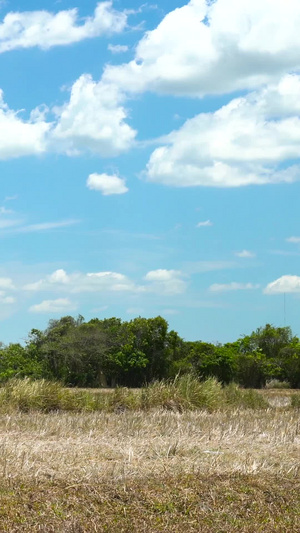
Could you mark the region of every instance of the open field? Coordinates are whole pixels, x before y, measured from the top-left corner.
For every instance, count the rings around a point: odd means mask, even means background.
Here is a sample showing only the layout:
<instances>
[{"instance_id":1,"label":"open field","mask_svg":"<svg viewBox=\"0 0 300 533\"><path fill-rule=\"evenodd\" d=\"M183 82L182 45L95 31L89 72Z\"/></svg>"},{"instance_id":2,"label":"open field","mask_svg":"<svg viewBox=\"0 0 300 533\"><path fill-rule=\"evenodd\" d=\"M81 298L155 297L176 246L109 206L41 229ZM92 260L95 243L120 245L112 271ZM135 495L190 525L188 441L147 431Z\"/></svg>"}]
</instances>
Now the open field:
<instances>
[{"instance_id":1,"label":"open field","mask_svg":"<svg viewBox=\"0 0 300 533\"><path fill-rule=\"evenodd\" d=\"M0 531L91 532L113 531L124 532L224 532L299 532L300 525L300 422L298 409L284 408L255 409L235 409L211 412L198 410L178 412L162 409L143 411L126 410L119 413L44 413L38 412L2 414L0 418Z\"/></svg>"}]
</instances>

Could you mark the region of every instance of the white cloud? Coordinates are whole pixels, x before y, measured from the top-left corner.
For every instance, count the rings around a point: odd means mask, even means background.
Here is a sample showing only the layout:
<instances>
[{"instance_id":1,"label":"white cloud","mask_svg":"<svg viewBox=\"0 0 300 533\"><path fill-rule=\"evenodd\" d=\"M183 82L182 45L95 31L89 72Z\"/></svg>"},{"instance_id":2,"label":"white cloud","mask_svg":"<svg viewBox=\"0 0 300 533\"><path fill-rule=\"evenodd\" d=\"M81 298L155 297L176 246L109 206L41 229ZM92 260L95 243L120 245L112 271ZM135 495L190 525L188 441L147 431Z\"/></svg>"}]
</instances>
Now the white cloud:
<instances>
[{"instance_id":1,"label":"white cloud","mask_svg":"<svg viewBox=\"0 0 300 533\"><path fill-rule=\"evenodd\" d=\"M62 107L53 109L56 118L51 122L46 120L48 108L37 108L32 111L28 120L21 119L21 111L11 110L3 100L3 93L0 88L0 160L32 155L40 155L46 152L57 152L69 155L78 155L83 152L91 152L104 157L111 157L127 151L133 144L137 132L125 122L127 116L127 112L123 105L125 99L124 95L116 86L94 81L90 75L82 75L72 86L70 98Z\"/></svg>"},{"instance_id":2,"label":"white cloud","mask_svg":"<svg viewBox=\"0 0 300 533\"><path fill-rule=\"evenodd\" d=\"M24 220L16 218L6 219L0 219L0 232L4 234L19 233L30 233L46 231L53 230L57 229L71 226L79 223L81 221L72 219L59 221L55 222L45 222L33 224L24 224Z\"/></svg>"},{"instance_id":3,"label":"white cloud","mask_svg":"<svg viewBox=\"0 0 300 533\"><path fill-rule=\"evenodd\" d=\"M129 291L138 292L139 288L126 276L122 274L114 272L109 272L84 273L78 272L67 274L63 269L59 269L45 278L35 282L28 284L23 287L25 291L62 291L71 293L98 292L112 291L113 292L124 292Z\"/></svg>"},{"instance_id":4,"label":"white cloud","mask_svg":"<svg viewBox=\"0 0 300 533\"><path fill-rule=\"evenodd\" d=\"M148 282L152 282L146 289L152 291L162 294L179 294L184 293L187 287L187 283L182 279L183 273L180 271L175 270L157 269L158 270L151 271L147 273L144 279Z\"/></svg>"},{"instance_id":5,"label":"white cloud","mask_svg":"<svg viewBox=\"0 0 300 533\"><path fill-rule=\"evenodd\" d=\"M132 291L134 292L139 291L139 287L138 287L130 280L124 275L119 273L111 272L99 272L95 273L88 273L84 281L82 289L78 288L75 288L74 292L80 292L86 290L94 291L95 290L107 290L115 292Z\"/></svg>"},{"instance_id":6,"label":"white cloud","mask_svg":"<svg viewBox=\"0 0 300 533\"><path fill-rule=\"evenodd\" d=\"M46 152L57 152L69 155L78 155L83 152L91 152L104 157L111 157L127 151L133 144L137 132L125 122L127 116L127 112L123 105L125 98L121 91L115 86L94 81L90 75L82 75L72 86L70 98L62 107L53 109L56 118L51 122L46 120L48 109L37 108L32 111L28 120L21 119L20 111L10 110L3 99L3 93L0 88L0 160L32 155L40 155Z\"/></svg>"},{"instance_id":7,"label":"white cloud","mask_svg":"<svg viewBox=\"0 0 300 533\"><path fill-rule=\"evenodd\" d=\"M300 237L292 236L286 239L286 241L290 243L296 243L296 244L300 243Z\"/></svg>"},{"instance_id":8,"label":"white cloud","mask_svg":"<svg viewBox=\"0 0 300 533\"><path fill-rule=\"evenodd\" d=\"M55 229L72 226L72 225L77 224L80 222L77 220L69 219L71 220L66 220L55 222L49 222L26 225L14 229L13 232L24 233L28 233L45 231Z\"/></svg>"},{"instance_id":9,"label":"white cloud","mask_svg":"<svg viewBox=\"0 0 300 533\"><path fill-rule=\"evenodd\" d=\"M296 275L285 275L268 284L264 290L264 294L273 294L292 293L296 293L300 292L300 277Z\"/></svg>"},{"instance_id":10,"label":"white cloud","mask_svg":"<svg viewBox=\"0 0 300 533\"><path fill-rule=\"evenodd\" d=\"M212 292L224 292L231 291L244 290L248 290L259 289L259 284L245 283L232 282L228 284L212 284L208 289Z\"/></svg>"},{"instance_id":11,"label":"white cloud","mask_svg":"<svg viewBox=\"0 0 300 533\"><path fill-rule=\"evenodd\" d=\"M100 292L141 294L148 293L173 294L178 294L185 291L187 284L183 279L184 275L180 271L174 270L167 270L161 269L148 272L144 278L147 283L144 285L139 285L125 275L117 272L104 271L91 273L74 272L69 274L64 269L59 269L42 279L25 285L22 290L33 292L63 292L70 294L81 293L95 293Z\"/></svg>"},{"instance_id":12,"label":"white cloud","mask_svg":"<svg viewBox=\"0 0 300 533\"><path fill-rule=\"evenodd\" d=\"M299 160L300 140L300 120L298 115L300 96L300 76L285 76L278 84L243 97L237 98L213 113L202 113L189 120L178 130L171 133L165 138L166 144L153 151L147 166L147 176L150 181L179 187L200 186L225 187L236 187L254 184L262 184L284 182L292 182L300 178L300 165L293 165L282 168L283 163L288 165L290 159Z\"/></svg>"},{"instance_id":13,"label":"white cloud","mask_svg":"<svg viewBox=\"0 0 300 533\"><path fill-rule=\"evenodd\" d=\"M129 189L126 187L125 180L115 175L108 175L104 173L102 174L92 173L94 174L90 174L87 180L87 187L92 190L100 191L104 196L111 195L117 195L126 193Z\"/></svg>"},{"instance_id":14,"label":"white cloud","mask_svg":"<svg viewBox=\"0 0 300 533\"><path fill-rule=\"evenodd\" d=\"M0 215L9 215L14 213L14 211L6 208L5 206L1 206L0 209Z\"/></svg>"},{"instance_id":15,"label":"white cloud","mask_svg":"<svg viewBox=\"0 0 300 533\"><path fill-rule=\"evenodd\" d=\"M51 124L47 123L42 120L36 120L31 117L28 121L20 119L20 113L9 109L3 98L3 93L0 88L0 159L16 158L21 156L36 155L43 154L46 150L46 136L50 129Z\"/></svg>"},{"instance_id":16,"label":"white cloud","mask_svg":"<svg viewBox=\"0 0 300 533\"><path fill-rule=\"evenodd\" d=\"M113 54L124 53L128 51L129 47L126 45L121 45L119 44L115 45L109 44L108 46L108 50L112 52Z\"/></svg>"},{"instance_id":17,"label":"white cloud","mask_svg":"<svg viewBox=\"0 0 300 533\"><path fill-rule=\"evenodd\" d=\"M38 47L45 49L55 46L68 45L85 39L97 37L104 34L119 33L126 27L127 17L125 13L119 12L113 9L111 1L98 3L93 16L85 19L83 24L80 24L80 19L76 8L68 10L60 11L54 14L47 11L9 12L4 18L0 26L0 53L20 48Z\"/></svg>"},{"instance_id":18,"label":"white cloud","mask_svg":"<svg viewBox=\"0 0 300 533\"><path fill-rule=\"evenodd\" d=\"M69 102L59 109L55 109L57 116L57 123L52 132L52 149L64 152L70 155L75 155L87 151L95 153L103 157L109 157L117 155L129 149L134 141L136 133L125 121L127 113L123 106L124 96L115 85L100 82L96 83L90 75L82 75L73 85Z\"/></svg>"},{"instance_id":19,"label":"white cloud","mask_svg":"<svg viewBox=\"0 0 300 533\"><path fill-rule=\"evenodd\" d=\"M15 288L13 282L11 278L1 277L0 280L0 289L3 290L11 290Z\"/></svg>"},{"instance_id":20,"label":"white cloud","mask_svg":"<svg viewBox=\"0 0 300 533\"><path fill-rule=\"evenodd\" d=\"M196 227L206 227L211 226L214 224L209 220L205 220L207 221L204 221L197 223Z\"/></svg>"},{"instance_id":21,"label":"white cloud","mask_svg":"<svg viewBox=\"0 0 300 533\"><path fill-rule=\"evenodd\" d=\"M155 30L147 32L137 46L135 60L120 66L108 65L100 82L95 82L90 75L82 75L73 85L69 101L56 112L56 121L46 121L46 110L38 108L32 112L29 120L23 120L17 112L9 110L3 102L0 111L0 159L56 151L74 155L89 151L106 158L117 155L133 147L136 131L127 123L128 113L124 106L125 94L150 90L178 95L200 96L213 93L221 93L270 85L259 92L235 100L215 113L203 113L186 122L181 129L167 137L166 144L153 152L147 168L148 178L153 181L182 187L200 185L222 187L293 181L299 177L299 166L282 168L281 163L291 159L298 159L299 145L300 76L286 76L278 83L281 76L287 72L297 72L300 67L300 4L298 0L218 0L212 1L191 0L188 4L169 13ZM38 46L45 48L75 42L107 32L120 32L126 25L126 14L114 10L110 1L97 4L94 15L81 23L76 9L52 13L41 11L8 14L0 27L0 51L21 47ZM126 45L110 45L111 52L125 51Z\"/></svg>"},{"instance_id":22,"label":"white cloud","mask_svg":"<svg viewBox=\"0 0 300 533\"><path fill-rule=\"evenodd\" d=\"M59 313L69 311L74 311L78 307L67 298L60 298L53 300L45 300L38 304L32 305L29 309L30 312L37 313Z\"/></svg>"},{"instance_id":23,"label":"white cloud","mask_svg":"<svg viewBox=\"0 0 300 533\"><path fill-rule=\"evenodd\" d=\"M19 197L16 195L12 196L6 196L4 201L6 202L9 201L13 201L17 199Z\"/></svg>"},{"instance_id":24,"label":"white cloud","mask_svg":"<svg viewBox=\"0 0 300 533\"><path fill-rule=\"evenodd\" d=\"M256 254L254 252L247 250L241 250L243 251L237 252L235 254L236 256L242 258L252 258L256 257Z\"/></svg>"},{"instance_id":25,"label":"white cloud","mask_svg":"<svg viewBox=\"0 0 300 533\"><path fill-rule=\"evenodd\" d=\"M169 12L155 30L147 32L138 44L134 61L118 66L107 65L104 77L129 91L138 92L149 90L178 95L200 96L211 93L222 93L255 87L275 80L286 71L296 71L300 66L300 4L298 0L218 0L212 2L203 0L191 0L188 4Z\"/></svg>"},{"instance_id":26,"label":"white cloud","mask_svg":"<svg viewBox=\"0 0 300 533\"><path fill-rule=\"evenodd\" d=\"M7 295L7 291L13 291L16 289L11 278L4 277L0 277L0 304L8 305L12 304L16 302L16 298L8 294Z\"/></svg>"},{"instance_id":27,"label":"white cloud","mask_svg":"<svg viewBox=\"0 0 300 533\"><path fill-rule=\"evenodd\" d=\"M10 305L16 302L16 301L15 297L5 295L4 291L0 291L0 302L1 304Z\"/></svg>"},{"instance_id":28,"label":"white cloud","mask_svg":"<svg viewBox=\"0 0 300 533\"><path fill-rule=\"evenodd\" d=\"M5 230L14 231L16 226L20 226L24 222L22 219L14 218L1 218L0 221L0 231L2 230L7 231Z\"/></svg>"},{"instance_id":29,"label":"white cloud","mask_svg":"<svg viewBox=\"0 0 300 533\"><path fill-rule=\"evenodd\" d=\"M68 284L70 280L70 278L67 274L63 269L59 269L49 276L49 281L52 283L57 283Z\"/></svg>"}]
</instances>

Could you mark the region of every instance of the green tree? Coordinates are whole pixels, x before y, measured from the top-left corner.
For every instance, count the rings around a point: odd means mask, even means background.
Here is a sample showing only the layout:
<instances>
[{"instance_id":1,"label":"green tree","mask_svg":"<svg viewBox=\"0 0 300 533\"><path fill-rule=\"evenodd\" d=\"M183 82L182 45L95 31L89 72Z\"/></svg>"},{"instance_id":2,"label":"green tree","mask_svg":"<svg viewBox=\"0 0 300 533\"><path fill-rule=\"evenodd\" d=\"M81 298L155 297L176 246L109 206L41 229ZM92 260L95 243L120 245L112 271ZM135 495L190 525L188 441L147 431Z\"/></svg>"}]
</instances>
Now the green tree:
<instances>
[{"instance_id":1,"label":"green tree","mask_svg":"<svg viewBox=\"0 0 300 533\"><path fill-rule=\"evenodd\" d=\"M17 343L18 344L10 344L7 346L2 346L0 350L0 381L5 381L13 377L17 377L21 378L26 377L32 377L36 379L45 377L46 371L45 366L36 354L34 355L26 350L24 347Z\"/></svg>"},{"instance_id":2,"label":"green tree","mask_svg":"<svg viewBox=\"0 0 300 533\"><path fill-rule=\"evenodd\" d=\"M236 352L230 345L224 346L216 346L212 344L199 341L193 343L189 343L190 347L190 351L188 357L194 370L202 379L206 379L209 377L216 377L221 383L228 383L234 380L236 373Z\"/></svg>"}]
</instances>

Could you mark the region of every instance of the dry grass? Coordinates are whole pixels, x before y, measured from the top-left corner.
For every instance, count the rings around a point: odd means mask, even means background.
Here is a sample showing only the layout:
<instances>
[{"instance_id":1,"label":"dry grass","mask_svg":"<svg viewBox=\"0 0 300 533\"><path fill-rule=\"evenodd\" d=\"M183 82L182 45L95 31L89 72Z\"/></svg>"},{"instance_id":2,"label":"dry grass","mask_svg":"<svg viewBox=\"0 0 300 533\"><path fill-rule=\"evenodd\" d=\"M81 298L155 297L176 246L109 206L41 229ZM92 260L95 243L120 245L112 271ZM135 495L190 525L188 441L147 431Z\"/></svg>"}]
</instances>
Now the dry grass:
<instances>
[{"instance_id":1,"label":"dry grass","mask_svg":"<svg viewBox=\"0 0 300 533\"><path fill-rule=\"evenodd\" d=\"M0 532L51 532L72 533L107 532L229 533L234 532L287 533L300 531L300 454L299 393L287 391L244 391L233 385L224 389L213 379L201 384L190 376L171 383L157 383L140 390L117 389L108 392L63 389L58 383L13 380L0 389Z\"/></svg>"},{"instance_id":2,"label":"dry grass","mask_svg":"<svg viewBox=\"0 0 300 533\"><path fill-rule=\"evenodd\" d=\"M23 379L13 379L5 383L0 389L0 404L2 412L12 412L18 410L25 412L37 410L47 412L55 410L76 411L104 411L109 412L126 409L133 410L149 410L153 408L163 408L181 411L185 410L206 409L210 411L235 407L246 407L254 409L267 408L269 404L261 394L253 390L244 390L233 384L223 388L221 384L214 378L210 378L202 382L190 375L186 375L176 378L172 381L166 381L156 382L140 389L116 388L109 393L105 391L91 391L84 389L66 389L59 383L44 380L34 381L27 378Z\"/></svg>"},{"instance_id":3,"label":"dry grass","mask_svg":"<svg viewBox=\"0 0 300 533\"><path fill-rule=\"evenodd\" d=\"M215 532L298 532L300 528L300 459L299 455L300 427L298 409L273 409L257 411L236 409L210 413L206 411L186 411L182 413L159 409L146 412L129 410L121 413L13 413L0 416L0 531L111 532Z\"/></svg>"},{"instance_id":4,"label":"dry grass","mask_svg":"<svg viewBox=\"0 0 300 533\"><path fill-rule=\"evenodd\" d=\"M281 410L271 409L254 413L248 409L213 413L188 411L181 414L164 410L155 410L147 413L126 411L120 414L95 413L77 414L63 413L43 414L39 413L6 415L0 418L0 472L5 478L67 480L71 483L93 482L105 479L119 481L135 478L143 478L165 474L201 473L205 475L215 473L220 474L238 472L246 474L262 472L266 474L299 475L299 453L300 435L299 412L295 410Z\"/></svg>"}]
</instances>

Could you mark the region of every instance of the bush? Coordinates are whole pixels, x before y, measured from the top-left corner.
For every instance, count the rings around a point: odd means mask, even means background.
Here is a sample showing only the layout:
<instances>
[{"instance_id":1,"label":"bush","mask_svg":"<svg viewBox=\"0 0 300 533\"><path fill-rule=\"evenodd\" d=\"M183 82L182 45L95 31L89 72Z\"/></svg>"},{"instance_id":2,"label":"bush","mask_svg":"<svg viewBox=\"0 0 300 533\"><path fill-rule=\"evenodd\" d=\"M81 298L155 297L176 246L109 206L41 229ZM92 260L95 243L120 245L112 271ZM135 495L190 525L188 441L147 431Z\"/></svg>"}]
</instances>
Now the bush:
<instances>
[{"instance_id":1,"label":"bush","mask_svg":"<svg viewBox=\"0 0 300 533\"><path fill-rule=\"evenodd\" d=\"M291 387L289 382L285 381L281 381L277 379L272 379L268 381L267 380L265 387L267 389L290 389Z\"/></svg>"},{"instance_id":2,"label":"bush","mask_svg":"<svg viewBox=\"0 0 300 533\"><path fill-rule=\"evenodd\" d=\"M8 406L23 411L36 410L49 411L63 408L63 405L68 405L68 391L63 388L59 383L43 380L33 381L28 378L21 379L12 379L9 381L2 387L0 397L3 407Z\"/></svg>"},{"instance_id":3,"label":"bush","mask_svg":"<svg viewBox=\"0 0 300 533\"><path fill-rule=\"evenodd\" d=\"M172 381L166 381L156 382L143 389L141 396L141 407L145 409L156 407L160 407L172 409L177 409L180 411L184 409L204 409L213 410L219 408L222 404L222 398L223 394L221 384L214 378L210 378L202 382L191 375L187 374L176 378Z\"/></svg>"}]
</instances>

